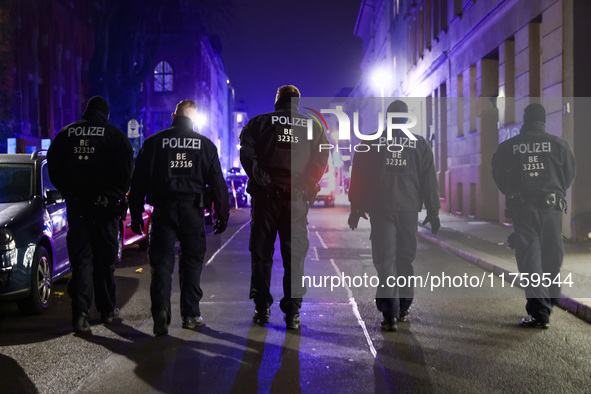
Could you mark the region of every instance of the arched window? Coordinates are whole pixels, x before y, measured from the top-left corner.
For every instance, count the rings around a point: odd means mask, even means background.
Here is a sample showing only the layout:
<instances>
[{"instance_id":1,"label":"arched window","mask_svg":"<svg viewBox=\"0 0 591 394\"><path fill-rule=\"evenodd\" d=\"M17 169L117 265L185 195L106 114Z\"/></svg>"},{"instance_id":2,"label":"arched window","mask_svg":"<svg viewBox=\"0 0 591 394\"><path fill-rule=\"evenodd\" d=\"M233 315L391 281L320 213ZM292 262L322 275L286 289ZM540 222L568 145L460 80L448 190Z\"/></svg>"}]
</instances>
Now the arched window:
<instances>
[{"instance_id":1,"label":"arched window","mask_svg":"<svg viewBox=\"0 0 591 394\"><path fill-rule=\"evenodd\" d=\"M169 63L165 61L159 62L154 70L154 92L173 92L173 70Z\"/></svg>"}]
</instances>

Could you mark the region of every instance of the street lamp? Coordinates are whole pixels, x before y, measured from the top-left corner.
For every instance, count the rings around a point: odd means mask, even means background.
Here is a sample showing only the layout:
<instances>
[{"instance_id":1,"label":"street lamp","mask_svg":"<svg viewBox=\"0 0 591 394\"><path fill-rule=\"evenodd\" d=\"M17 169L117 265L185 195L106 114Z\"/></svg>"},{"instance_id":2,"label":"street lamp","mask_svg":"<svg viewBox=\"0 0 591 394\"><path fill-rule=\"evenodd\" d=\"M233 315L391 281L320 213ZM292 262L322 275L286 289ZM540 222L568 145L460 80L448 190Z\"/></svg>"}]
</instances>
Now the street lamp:
<instances>
[{"instance_id":1,"label":"street lamp","mask_svg":"<svg viewBox=\"0 0 591 394\"><path fill-rule=\"evenodd\" d=\"M385 89L388 87L389 83L392 79L392 75L384 68L378 68L372 74L371 78L374 84L380 91L381 97L384 97L385 93Z\"/></svg>"},{"instance_id":2,"label":"street lamp","mask_svg":"<svg viewBox=\"0 0 591 394\"><path fill-rule=\"evenodd\" d=\"M375 87L379 89L382 102L382 117L385 113L385 103L384 98L386 89L389 85L390 81L392 80L392 76L387 69L382 67L383 68L378 68L372 73L371 79Z\"/></svg>"}]
</instances>

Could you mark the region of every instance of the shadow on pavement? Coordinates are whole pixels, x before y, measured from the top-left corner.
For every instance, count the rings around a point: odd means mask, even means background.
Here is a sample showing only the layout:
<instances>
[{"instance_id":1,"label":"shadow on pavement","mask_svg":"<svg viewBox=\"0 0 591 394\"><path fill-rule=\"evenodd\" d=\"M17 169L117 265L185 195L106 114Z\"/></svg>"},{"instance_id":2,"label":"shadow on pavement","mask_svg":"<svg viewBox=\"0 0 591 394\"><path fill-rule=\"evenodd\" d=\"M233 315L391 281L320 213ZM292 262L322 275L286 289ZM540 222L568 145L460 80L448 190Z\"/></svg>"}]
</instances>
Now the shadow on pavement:
<instances>
[{"instance_id":1,"label":"shadow on pavement","mask_svg":"<svg viewBox=\"0 0 591 394\"><path fill-rule=\"evenodd\" d=\"M301 336L299 331L285 331L285 339L281 351L281 365L276 373L271 386L270 393L301 393L302 391L300 383L300 361L299 357L300 353Z\"/></svg>"},{"instance_id":2,"label":"shadow on pavement","mask_svg":"<svg viewBox=\"0 0 591 394\"><path fill-rule=\"evenodd\" d=\"M4 394L10 394L14 393L23 394L29 394L38 393L37 388L17 362L10 357L0 354L0 392Z\"/></svg>"},{"instance_id":3,"label":"shadow on pavement","mask_svg":"<svg viewBox=\"0 0 591 394\"><path fill-rule=\"evenodd\" d=\"M0 305L0 340L0 346L9 346L44 342L60 336L72 334L70 299L67 293L67 280L61 280L54 283L54 297L48 311L41 315L28 316L21 314L15 302ZM136 291L139 285L139 279L133 278L116 276L117 286L117 304L121 308L129 301ZM99 321L99 315L92 306L90 323L96 325Z\"/></svg>"},{"instance_id":4,"label":"shadow on pavement","mask_svg":"<svg viewBox=\"0 0 591 394\"><path fill-rule=\"evenodd\" d=\"M263 358L264 349L268 331L266 327L253 324L250 328L247 337L244 353L240 363L240 367L238 371L232 387L229 393L258 393L259 389L259 383L258 379L259 371Z\"/></svg>"},{"instance_id":5,"label":"shadow on pavement","mask_svg":"<svg viewBox=\"0 0 591 394\"><path fill-rule=\"evenodd\" d=\"M376 386L375 388L376 392L421 392L428 393L434 391L430 377L429 372L422 347L420 343L409 329L403 327L404 323L399 326L399 332L382 332L383 340L378 351L381 363L375 362L374 371Z\"/></svg>"}]
</instances>

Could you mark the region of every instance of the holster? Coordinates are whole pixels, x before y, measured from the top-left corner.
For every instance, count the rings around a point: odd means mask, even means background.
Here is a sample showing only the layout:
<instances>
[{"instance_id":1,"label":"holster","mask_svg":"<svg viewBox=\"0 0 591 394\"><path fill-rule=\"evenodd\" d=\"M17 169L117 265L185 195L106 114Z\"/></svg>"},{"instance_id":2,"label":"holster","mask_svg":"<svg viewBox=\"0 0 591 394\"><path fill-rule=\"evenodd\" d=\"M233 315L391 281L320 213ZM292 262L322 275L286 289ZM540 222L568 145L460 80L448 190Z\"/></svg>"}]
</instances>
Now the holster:
<instances>
[{"instance_id":1,"label":"holster","mask_svg":"<svg viewBox=\"0 0 591 394\"><path fill-rule=\"evenodd\" d=\"M298 194L298 189L294 189L292 195L292 190L280 187L273 184L269 184L265 189L265 193L269 199L280 199L289 200L294 199L294 194L297 194ZM301 197L301 192L299 192L299 199Z\"/></svg>"},{"instance_id":2,"label":"holster","mask_svg":"<svg viewBox=\"0 0 591 394\"><path fill-rule=\"evenodd\" d=\"M556 208L565 213L567 213L567 204L566 200L555 193L545 193L541 201L542 208Z\"/></svg>"},{"instance_id":3,"label":"holster","mask_svg":"<svg viewBox=\"0 0 591 394\"><path fill-rule=\"evenodd\" d=\"M525 204L525 200L523 196L520 191L515 191L517 192L513 192L506 195L505 204L507 209L505 209L505 216L508 218L512 218L511 210L519 207L524 205Z\"/></svg>"}]
</instances>

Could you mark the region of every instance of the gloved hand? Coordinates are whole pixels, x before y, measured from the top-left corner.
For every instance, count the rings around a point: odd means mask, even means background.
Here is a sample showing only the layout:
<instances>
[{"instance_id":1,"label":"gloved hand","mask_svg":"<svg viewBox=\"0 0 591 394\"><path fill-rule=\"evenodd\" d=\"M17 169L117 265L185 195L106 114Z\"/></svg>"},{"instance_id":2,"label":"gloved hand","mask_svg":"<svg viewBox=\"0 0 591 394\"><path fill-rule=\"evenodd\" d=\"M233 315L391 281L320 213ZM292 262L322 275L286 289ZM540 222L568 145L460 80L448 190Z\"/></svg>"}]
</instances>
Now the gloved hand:
<instances>
[{"instance_id":1,"label":"gloved hand","mask_svg":"<svg viewBox=\"0 0 591 394\"><path fill-rule=\"evenodd\" d=\"M359 219L362 218L367 220L368 219L365 213L361 210L357 208L353 207L352 206L351 212L348 219L348 224L351 229L352 230L354 230L358 227Z\"/></svg>"},{"instance_id":2,"label":"gloved hand","mask_svg":"<svg viewBox=\"0 0 591 394\"><path fill-rule=\"evenodd\" d=\"M440 228L441 226L438 211L429 211L428 210L427 215L422 224L423 226L427 223L431 223L431 231L433 235L436 235Z\"/></svg>"},{"instance_id":3,"label":"gloved hand","mask_svg":"<svg viewBox=\"0 0 591 394\"><path fill-rule=\"evenodd\" d=\"M226 230L229 217L230 216L219 216L213 228L214 230L214 234L220 234Z\"/></svg>"},{"instance_id":4,"label":"gloved hand","mask_svg":"<svg viewBox=\"0 0 591 394\"><path fill-rule=\"evenodd\" d=\"M127 195L126 194L123 198L118 201L117 202L114 207L114 212L115 216L125 219L129 206Z\"/></svg>"},{"instance_id":5,"label":"gloved hand","mask_svg":"<svg viewBox=\"0 0 591 394\"><path fill-rule=\"evenodd\" d=\"M253 175L257 184L264 189L265 188L271 183L271 179L268 173L256 165L253 169Z\"/></svg>"},{"instance_id":6,"label":"gloved hand","mask_svg":"<svg viewBox=\"0 0 591 394\"><path fill-rule=\"evenodd\" d=\"M132 231L138 235L143 235L144 229L144 223L142 219L138 220L136 219L132 219L131 228Z\"/></svg>"}]
</instances>

